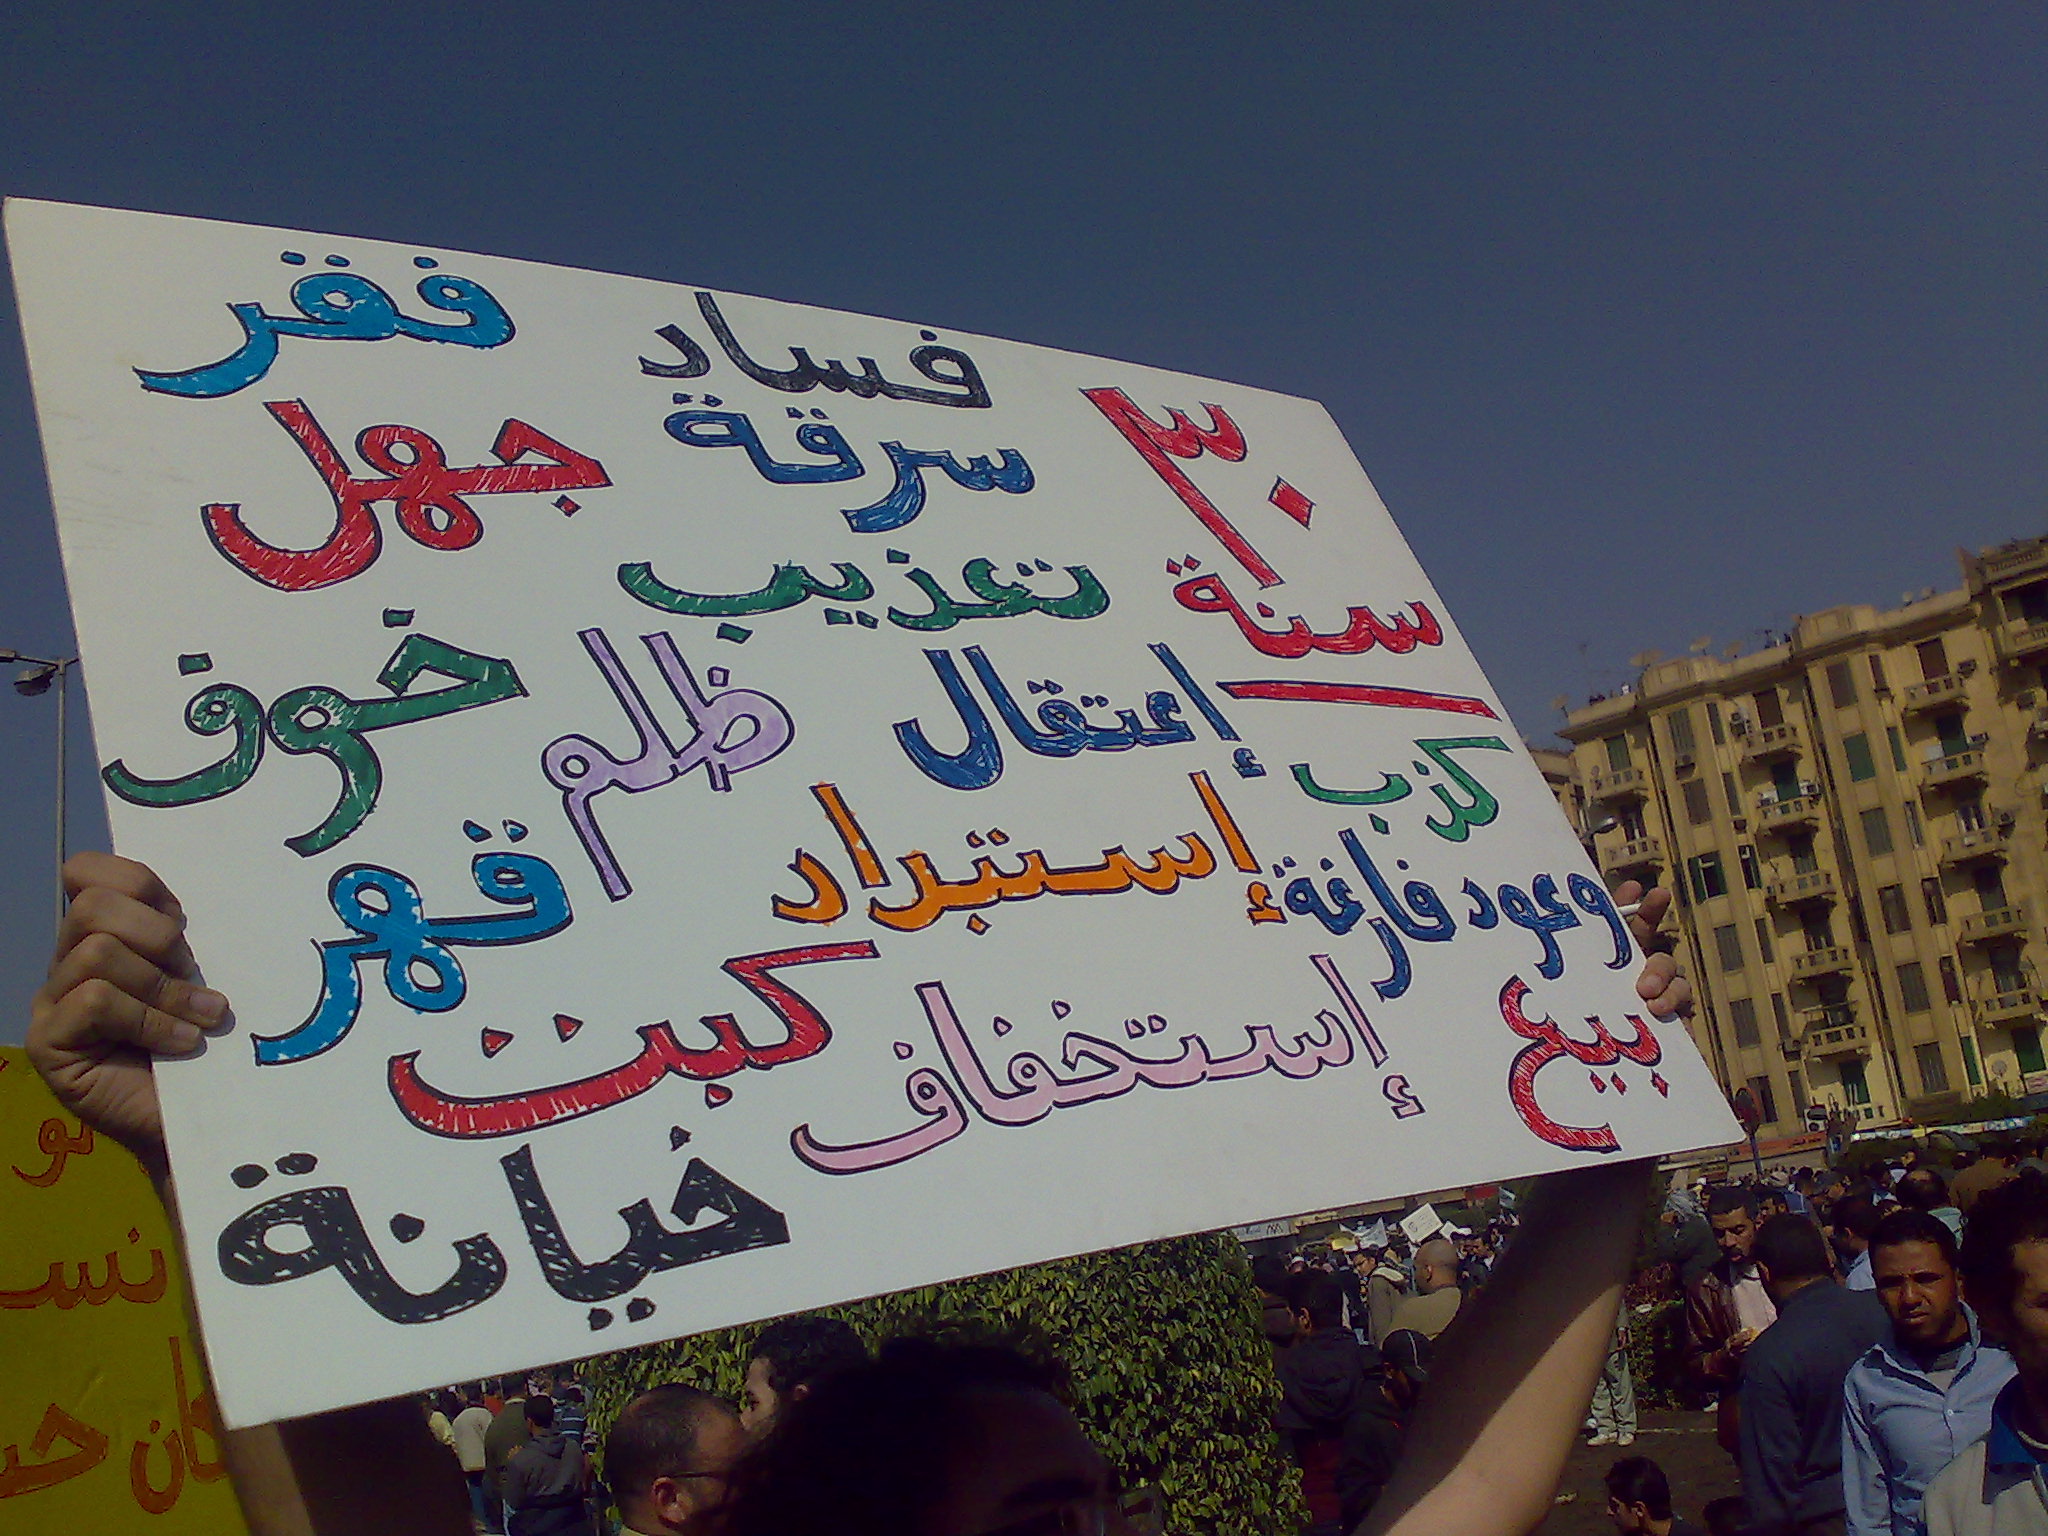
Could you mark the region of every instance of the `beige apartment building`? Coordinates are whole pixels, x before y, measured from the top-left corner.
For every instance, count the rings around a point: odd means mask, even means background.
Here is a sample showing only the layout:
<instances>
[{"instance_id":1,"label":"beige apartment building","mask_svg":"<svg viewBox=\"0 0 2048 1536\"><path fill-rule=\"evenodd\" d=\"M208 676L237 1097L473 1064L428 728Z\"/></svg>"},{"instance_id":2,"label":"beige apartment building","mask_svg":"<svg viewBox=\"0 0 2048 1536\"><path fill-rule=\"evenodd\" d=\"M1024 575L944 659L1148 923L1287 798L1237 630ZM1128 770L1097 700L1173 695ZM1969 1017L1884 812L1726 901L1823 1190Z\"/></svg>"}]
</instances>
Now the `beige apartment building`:
<instances>
[{"instance_id":1,"label":"beige apartment building","mask_svg":"<svg viewBox=\"0 0 2048 1536\"><path fill-rule=\"evenodd\" d=\"M1841 1106L1872 1126L1925 1114L1985 1092L2048 1093L2041 966L2048 940L2048 536L1963 556L1964 587L1888 610L1848 605L1805 616L1782 642L1740 657L1693 656L1649 665L1631 689L1572 711L1564 728L1584 802L1580 826L1607 876L1664 882L1677 892L1682 955L1700 998L1693 1033L1726 1088L1748 1087L1765 1112L1765 1135L1795 1131L1810 1103Z\"/></svg>"}]
</instances>

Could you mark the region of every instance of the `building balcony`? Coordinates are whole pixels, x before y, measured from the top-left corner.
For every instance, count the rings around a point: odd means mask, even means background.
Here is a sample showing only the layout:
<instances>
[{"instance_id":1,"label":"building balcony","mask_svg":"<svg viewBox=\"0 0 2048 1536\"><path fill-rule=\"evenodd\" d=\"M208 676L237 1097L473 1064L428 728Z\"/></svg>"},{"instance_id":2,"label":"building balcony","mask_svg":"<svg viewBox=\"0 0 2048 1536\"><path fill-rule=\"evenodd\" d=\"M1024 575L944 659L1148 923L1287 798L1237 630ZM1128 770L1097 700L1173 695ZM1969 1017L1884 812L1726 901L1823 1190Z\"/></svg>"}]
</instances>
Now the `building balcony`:
<instances>
[{"instance_id":1,"label":"building balcony","mask_svg":"<svg viewBox=\"0 0 2048 1536\"><path fill-rule=\"evenodd\" d=\"M1943 838L1940 849L1940 861L1945 864L1961 864L1983 858L2006 855L2013 840L2014 823L2009 816L1981 827L1971 828Z\"/></svg>"},{"instance_id":2,"label":"building balcony","mask_svg":"<svg viewBox=\"0 0 2048 1536\"><path fill-rule=\"evenodd\" d=\"M1808 1056L1822 1059L1847 1056L1868 1056L1870 1052L1870 1034L1867 1026L1852 1019L1830 1024L1809 1024L1803 1035ZM1806 1010L1806 1016L1841 1013L1849 1010Z\"/></svg>"},{"instance_id":3,"label":"building balcony","mask_svg":"<svg viewBox=\"0 0 2048 1536\"><path fill-rule=\"evenodd\" d=\"M1930 789L1974 779L1981 780L1986 774L1983 752L1978 746L1970 747L1926 762L1922 774L1922 786Z\"/></svg>"},{"instance_id":4,"label":"building balcony","mask_svg":"<svg viewBox=\"0 0 2048 1536\"><path fill-rule=\"evenodd\" d=\"M1998 649L2002 659L2009 664L2037 656L2048 651L2048 621L2017 620L2005 623L1996 631Z\"/></svg>"},{"instance_id":5,"label":"building balcony","mask_svg":"<svg viewBox=\"0 0 2048 1536\"><path fill-rule=\"evenodd\" d=\"M1953 672L1907 686L1901 697L1901 709L1907 713L1943 705L1960 705L1966 702L1964 681L1959 674Z\"/></svg>"},{"instance_id":6,"label":"building balcony","mask_svg":"<svg viewBox=\"0 0 2048 1536\"><path fill-rule=\"evenodd\" d=\"M1661 839L1648 835L1622 843L1602 854L1600 862L1604 872L1618 872L1663 864L1665 860Z\"/></svg>"},{"instance_id":7,"label":"building balcony","mask_svg":"<svg viewBox=\"0 0 2048 1536\"><path fill-rule=\"evenodd\" d=\"M2025 903L2009 902L2004 907L1964 915L1960 927L1960 937L1964 943L1983 943L2023 933L2027 927L2028 917Z\"/></svg>"},{"instance_id":8,"label":"building balcony","mask_svg":"<svg viewBox=\"0 0 2048 1536\"><path fill-rule=\"evenodd\" d=\"M1813 980L1825 975L1847 972L1851 966L1850 952L1845 946L1832 945L1812 949L1790 956L1790 971L1795 980Z\"/></svg>"},{"instance_id":9,"label":"building balcony","mask_svg":"<svg viewBox=\"0 0 2048 1536\"><path fill-rule=\"evenodd\" d=\"M1642 769L1631 766L1594 774L1589 781L1589 796L1595 800L1624 799L1641 799L1647 793L1647 777Z\"/></svg>"},{"instance_id":10,"label":"building balcony","mask_svg":"<svg viewBox=\"0 0 2048 1536\"><path fill-rule=\"evenodd\" d=\"M2039 1000L2033 988L2013 984L2009 989L1988 988L1972 999L1972 1011L1976 1025L1981 1029L2001 1029L2033 1017L2039 1009Z\"/></svg>"},{"instance_id":11,"label":"building balcony","mask_svg":"<svg viewBox=\"0 0 2048 1536\"><path fill-rule=\"evenodd\" d=\"M1796 755L1806 750L1801 727L1790 722L1762 728L1748 735L1743 741L1743 756L1746 761L1764 761Z\"/></svg>"},{"instance_id":12,"label":"building balcony","mask_svg":"<svg viewBox=\"0 0 2048 1536\"><path fill-rule=\"evenodd\" d=\"M1831 871L1817 869L1770 880L1767 887L1767 896L1772 903L1780 905L1795 905L1806 902L1836 899L1837 891L1836 879Z\"/></svg>"},{"instance_id":13,"label":"building balcony","mask_svg":"<svg viewBox=\"0 0 2048 1536\"><path fill-rule=\"evenodd\" d=\"M1760 803L1757 818L1758 832L1783 832L1816 826L1820 818L1820 799L1816 786L1801 786L1806 792L1795 796L1766 799Z\"/></svg>"}]
</instances>

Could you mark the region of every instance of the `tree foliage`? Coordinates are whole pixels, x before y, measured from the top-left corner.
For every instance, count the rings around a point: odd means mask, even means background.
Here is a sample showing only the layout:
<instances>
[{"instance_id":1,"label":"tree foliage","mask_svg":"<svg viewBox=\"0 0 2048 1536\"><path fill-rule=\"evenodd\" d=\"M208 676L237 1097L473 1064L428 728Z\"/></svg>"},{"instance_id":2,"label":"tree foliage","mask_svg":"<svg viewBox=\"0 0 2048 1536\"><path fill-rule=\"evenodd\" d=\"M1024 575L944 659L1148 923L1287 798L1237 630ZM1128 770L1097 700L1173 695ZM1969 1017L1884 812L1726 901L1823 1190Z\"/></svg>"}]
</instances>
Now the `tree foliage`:
<instances>
[{"instance_id":1,"label":"tree foliage","mask_svg":"<svg viewBox=\"0 0 2048 1536\"><path fill-rule=\"evenodd\" d=\"M1167 1531L1195 1536L1267 1536L1302 1524L1298 1477L1285 1459L1270 1421L1278 1394L1247 1262L1240 1246L1226 1235L1201 1235L1048 1263L821 1309L850 1323L873 1347L884 1339L939 1324L968 1322L1031 1334L1056 1349L1072 1374L1080 1420L1129 1485L1154 1482L1161 1491ZM757 1326L716 1331L586 1362L593 1430L602 1433L633 1394L659 1382L684 1381L736 1399Z\"/></svg>"}]
</instances>

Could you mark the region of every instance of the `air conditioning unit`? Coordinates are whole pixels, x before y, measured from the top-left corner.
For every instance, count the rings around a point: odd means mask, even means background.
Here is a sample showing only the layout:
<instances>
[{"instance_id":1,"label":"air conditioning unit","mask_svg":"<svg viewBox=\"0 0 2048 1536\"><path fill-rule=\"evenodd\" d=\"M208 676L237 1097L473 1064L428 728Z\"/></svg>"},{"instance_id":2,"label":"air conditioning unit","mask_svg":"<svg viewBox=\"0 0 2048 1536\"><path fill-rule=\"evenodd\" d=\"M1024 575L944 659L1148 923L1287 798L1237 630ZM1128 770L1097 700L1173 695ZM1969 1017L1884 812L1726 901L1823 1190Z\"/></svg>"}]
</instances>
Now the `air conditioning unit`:
<instances>
[{"instance_id":1,"label":"air conditioning unit","mask_svg":"<svg viewBox=\"0 0 2048 1536\"><path fill-rule=\"evenodd\" d=\"M1695 768L1696 760L1695 755L1690 753L1674 754L1673 763L1675 771L1682 773L1691 771Z\"/></svg>"},{"instance_id":2,"label":"air conditioning unit","mask_svg":"<svg viewBox=\"0 0 2048 1536\"><path fill-rule=\"evenodd\" d=\"M1972 676L1978 669L1979 663L1973 659L1965 659L1959 663L1955 669L1958 675L1965 678Z\"/></svg>"},{"instance_id":3,"label":"air conditioning unit","mask_svg":"<svg viewBox=\"0 0 2048 1536\"><path fill-rule=\"evenodd\" d=\"M2024 709L2032 709L2036 703L2036 696L2032 690L2026 690L2016 695L2014 701L2017 707Z\"/></svg>"},{"instance_id":4,"label":"air conditioning unit","mask_svg":"<svg viewBox=\"0 0 2048 1536\"><path fill-rule=\"evenodd\" d=\"M1734 817L1732 823L1733 829L1739 833L1748 831L1748 818L1744 817Z\"/></svg>"}]
</instances>

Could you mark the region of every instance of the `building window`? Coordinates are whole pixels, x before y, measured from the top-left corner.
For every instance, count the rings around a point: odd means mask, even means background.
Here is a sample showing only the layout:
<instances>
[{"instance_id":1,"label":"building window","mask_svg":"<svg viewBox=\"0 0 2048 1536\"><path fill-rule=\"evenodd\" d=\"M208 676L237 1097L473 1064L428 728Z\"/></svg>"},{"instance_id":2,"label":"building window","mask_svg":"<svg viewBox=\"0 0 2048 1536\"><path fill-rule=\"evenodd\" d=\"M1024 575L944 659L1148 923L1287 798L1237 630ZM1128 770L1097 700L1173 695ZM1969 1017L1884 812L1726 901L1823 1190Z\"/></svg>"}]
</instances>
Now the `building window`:
<instances>
[{"instance_id":1,"label":"building window","mask_svg":"<svg viewBox=\"0 0 2048 1536\"><path fill-rule=\"evenodd\" d=\"M1747 1084L1752 1097L1760 1112L1763 1124L1773 1124L1779 1119L1770 1081L1766 1075L1749 1079Z\"/></svg>"},{"instance_id":2,"label":"building window","mask_svg":"<svg viewBox=\"0 0 2048 1536\"><path fill-rule=\"evenodd\" d=\"M1682 796L1689 822L1694 827L1710 822L1712 814L1706 782L1700 779L1691 779L1683 784Z\"/></svg>"},{"instance_id":3,"label":"building window","mask_svg":"<svg viewBox=\"0 0 2048 1536\"><path fill-rule=\"evenodd\" d=\"M1724 745L1726 740L1723 722L1718 702L1710 701L1705 705L1712 740L1717 745Z\"/></svg>"},{"instance_id":4,"label":"building window","mask_svg":"<svg viewBox=\"0 0 2048 1536\"><path fill-rule=\"evenodd\" d=\"M1958 971L1953 956L1941 956L1938 961L1938 969L1945 1001L1950 1004L1961 1004L1962 995Z\"/></svg>"},{"instance_id":5,"label":"building window","mask_svg":"<svg viewBox=\"0 0 2048 1536\"><path fill-rule=\"evenodd\" d=\"M1897 968L1897 978L1904 1011L1910 1014L1928 1012L1932 1006L1926 985L1923 968L1919 961L1902 963Z\"/></svg>"},{"instance_id":6,"label":"building window","mask_svg":"<svg viewBox=\"0 0 2048 1536\"><path fill-rule=\"evenodd\" d=\"M1690 884L1695 901L1703 901L1727 894L1727 886L1722 861L1718 852L1709 852L1690 859L1687 866Z\"/></svg>"},{"instance_id":7,"label":"building window","mask_svg":"<svg viewBox=\"0 0 2048 1536\"><path fill-rule=\"evenodd\" d=\"M1855 1106L1864 1106L1870 1104L1870 1096L1864 1064L1859 1060L1844 1060L1837 1068L1844 1095L1848 1103Z\"/></svg>"},{"instance_id":8,"label":"building window","mask_svg":"<svg viewBox=\"0 0 2048 1536\"><path fill-rule=\"evenodd\" d=\"M1916 648L1923 680L1932 681L1946 676L1950 670L1945 651L1944 640L1939 636L1919 644Z\"/></svg>"},{"instance_id":9,"label":"building window","mask_svg":"<svg viewBox=\"0 0 2048 1536\"><path fill-rule=\"evenodd\" d=\"M1633 841L1642 839L1646 834L1646 828L1640 804L1631 803L1622 810L1618 817L1619 826L1626 840Z\"/></svg>"},{"instance_id":10,"label":"building window","mask_svg":"<svg viewBox=\"0 0 2048 1536\"><path fill-rule=\"evenodd\" d=\"M1744 963L1738 928L1735 924L1718 925L1714 931L1717 952L1721 968L1725 973L1742 969Z\"/></svg>"},{"instance_id":11,"label":"building window","mask_svg":"<svg viewBox=\"0 0 2048 1536\"><path fill-rule=\"evenodd\" d=\"M1901 885L1882 886L1878 892L1878 900L1886 932L1891 935L1909 932L1911 927L1909 910Z\"/></svg>"},{"instance_id":12,"label":"building window","mask_svg":"<svg viewBox=\"0 0 2048 1536\"><path fill-rule=\"evenodd\" d=\"M1615 772L1624 770L1632 766L1629 744L1626 734L1615 734L1604 739L1609 772Z\"/></svg>"},{"instance_id":13,"label":"building window","mask_svg":"<svg viewBox=\"0 0 2048 1536\"><path fill-rule=\"evenodd\" d=\"M1673 753L1682 756L1693 756L1696 752L1696 745L1691 717L1689 708L1682 707L1673 711L1667 718L1667 731Z\"/></svg>"},{"instance_id":14,"label":"building window","mask_svg":"<svg viewBox=\"0 0 2048 1536\"><path fill-rule=\"evenodd\" d=\"M1927 1094L1945 1093L1949 1087L1946 1069L1938 1043L1927 1043L1915 1046L1915 1059L1923 1090Z\"/></svg>"},{"instance_id":15,"label":"building window","mask_svg":"<svg viewBox=\"0 0 2048 1536\"><path fill-rule=\"evenodd\" d=\"M1873 652L1869 658L1872 685L1874 692L1881 695L1889 693L1889 687L1882 656Z\"/></svg>"},{"instance_id":16,"label":"building window","mask_svg":"<svg viewBox=\"0 0 2048 1536\"><path fill-rule=\"evenodd\" d=\"M1860 812L1860 818L1865 847L1871 856L1883 856L1892 852L1893 846L1888 820L1883 807L1876 807Z\"/></svg>"},{"instance_id":17,"label":"building window","mask_svg":"<svg viewBox=\"0 0 2048 1536\"><path fill-rule=\"evenodd\" d=\"M1730 1014L1733 1025L1735 1042L1738 1047L1756 1047L1761 1043L1756 1011L1753 1001L1747 998L1730 999Z\"/></svg>"},{"instance_id":18,"label":"building window","mask_svg":"<svg viewBox=\"0 0 2048 1536\"><path fill-rule=\"evenodd\" d=\"M1887 726L1887 738L1894 766L1897 771L1903 773L1907 771L1908 766L1902 733L1897 726Z\"/></svg>"},{"instance_id":19,"label":"building window","mask_svg":"<svg viewBox=\"0 0 2048 1536\"><path fill-rule=\"evenodd\" d=\"M1759 917L1754 920L1754 930L1762 960L1769 964L1774 958L1773 951L1770 920L1765 917Z\"/></svg>"},{"instance_id":20,"label":"building window","mask_svg":"<svg viewBox=\"0 0 2048 1536\"><path fill-rule=\"evenodd\" d=\"M1919 809L1913 801L1909 800L1903 804L1904 816L1911 846L1917 849L1924 846L1924 836Z\"/></svg>"},{"instance_id":21,"label":"building window","mask_svg":"<svg viewBox=\"0 0 2048 1536\"><path fill-rule=\"evenodd\" d=\"M1760 889L1762 884L1760 865L1753 845L1743 844L1738 846L1738 862L1746 889Z\"/></svg>"},{"instance_id":22,"label":"building window","mask_svg":"<svg viewBox=\"0 0 2048 1536\"><path fill-rule=\"evenodd\" d=\"M1757 713L1757 722L1760 729L1769 729L1783 724L1782 703L1776 689L1764 689L1752 694L1752 701Z\"/></svg>"},{"instance_id":23,"label":"building window","mask_svg":"<svg viewBox=\"0 0 2048 1536\"><path fill-rule=\"evenodd\" d=\"M1982 1086L1982 1077L1978 1055L1973 1040L1965 1037L1960 1042L1967 1082L1974 1088Z\"/></svg>"},{"instance_id":24,"label":"building window","mask_svg":"<svg viewBox=\"0 0 2048 1536\"><path fill-rule=\"evenodd\" d=\"M1837 708L1844 708L1856 703L1856 692L1850 663L1845 660L1830 665L1826 671L1832 704Z\"/></svg>"},{"instance_id":25,"label":"building window","mask_svg":"<svg viewBox=\"0 0 2048 1536\"><path fill-rule=\"evenodd\" d=\"M1945 898L1939 877L1926 877L1921 882L1923 901L1929 925L1939 925L1946 922Z\"/></svg>"},{"instance_id":26,"label":"building window","mask_svg":"<svg viewBox=\"0 0 2048 1536\"><path fill-rule=\"evenodd\" d=\"M2038 1073L2045 1069L2038 1028L2031 1026L2013 1028L2011 1033L2020 1070L2026 1074Z\"/></svg>"},{"instance_id":27,"label":"building window","mask_svg":"<svg viewBox=\"0 0 2048 1536\"><path fill-rule=\"evenodd\" d=\"M1778 1035L1782 1039L1789 1035L1789 1015L1784 995L1777 993L1772 993L1771 998L1774 1019Z\"/></svg>"},{"instance_id":28,"label":"building window","mask_svg":"<svg viewBox=\"0 0 2048 1536\"><path fill-rule=\"evenodd\" d=\"M1857 733L1843 738L1843 750L1851 780L1855 782L1869 781L1877 775L1868 735L1864 733Z\"/></svg>"},{"instance_id":29,"label":"building window","mask_svg":"<svg viewBox=\"0 0 2048 1536\"><path fill-rule=\"evenodd\" d=\"M1722 780L1725 795L1731 816L1740 817L1744 815L1744 809L1739 788L1734 774L1723 771Z\"/></svg>"}]
</instances>

